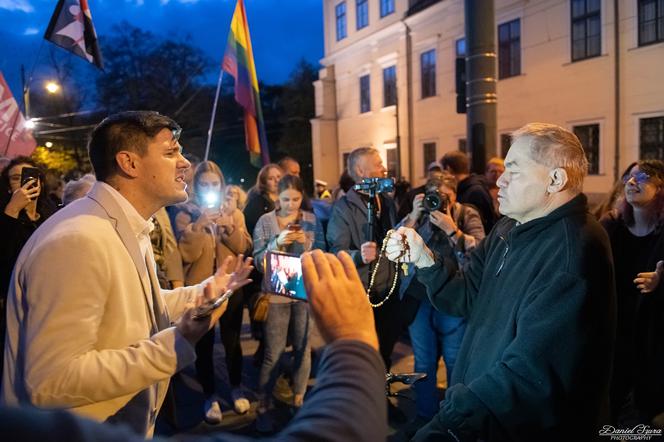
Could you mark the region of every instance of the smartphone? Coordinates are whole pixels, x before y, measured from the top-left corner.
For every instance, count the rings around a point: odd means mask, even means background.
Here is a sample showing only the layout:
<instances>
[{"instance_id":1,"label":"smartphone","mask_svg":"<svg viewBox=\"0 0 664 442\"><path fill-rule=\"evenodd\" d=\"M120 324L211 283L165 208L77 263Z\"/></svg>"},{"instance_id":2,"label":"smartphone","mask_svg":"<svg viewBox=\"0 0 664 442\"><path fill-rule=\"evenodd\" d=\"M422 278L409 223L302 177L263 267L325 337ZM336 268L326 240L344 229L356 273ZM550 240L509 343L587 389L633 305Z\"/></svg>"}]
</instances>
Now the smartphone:
<instances>
[{"instance_id":1,"label":"smartphone","mask_svg":"<svg viewBox=\"0 0 664 442\"><path fill-rule=\"evenodd\" d=\"M197 307L193 315L192 314L193 318L197 319L209 316L213 311L219 307L231 297L234 292L230 290L229 289L217 298L215 300L207 302Z\"/></svg>"},{"instance_id":2,"label":"smartphone","mask_svg":"<svg viewBox=\"0 0 664 442\"><path fill-rule=\"evenodd\" d=\"M297 222L292 222L287 225L287 229L294 232L302 230L302 226Z\"/></svg>"},{"instance_id":3,"label":"smartphone","mask_svg":"<svg viewBox=\"0 0 664 442\"><path fill-rule=\"evenodd\" d=\"M23 167L21 171L21 187L31 180L35 179L38 183L40 173L39 169L32 167ZM34 187L38 184L36 183L29 187L31 188Z\"/></svg>"},{"instance_id":4,"label":"smartphone","mask_svg":"<svg viewBox=\"0 0 664 442\"><path fill-rule=\"evenodd\" d=\"M275 251L267 251L264 257L264 267L265 271L264 278L264 287L267 287L266 291L269 293L304 301L308 301L303 281L301 261L299 256Z\"/></svg>"}]
</instances>

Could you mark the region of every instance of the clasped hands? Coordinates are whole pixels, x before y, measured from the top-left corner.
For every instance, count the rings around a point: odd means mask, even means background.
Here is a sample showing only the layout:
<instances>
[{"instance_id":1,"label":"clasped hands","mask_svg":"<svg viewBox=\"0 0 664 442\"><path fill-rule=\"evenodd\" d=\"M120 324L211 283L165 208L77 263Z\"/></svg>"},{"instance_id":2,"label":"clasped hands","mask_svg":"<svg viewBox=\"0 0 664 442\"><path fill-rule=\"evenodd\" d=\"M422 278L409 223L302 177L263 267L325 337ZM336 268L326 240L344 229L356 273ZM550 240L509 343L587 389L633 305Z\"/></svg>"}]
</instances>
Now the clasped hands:
<instances>
[{"instance_id":1,"label":"clasped hands","mask_svg":"<svg viewBox=\"0 0 664 442\"><path fill-rule=\"evenodd\" d=\"M413 229L406 227L400 227L389 234L385 251L387 258L393 262L402 263L412 263L418 268L431 267L435 262L432 251L424 244L422 237Z\"/></svg>"}]
</instances>

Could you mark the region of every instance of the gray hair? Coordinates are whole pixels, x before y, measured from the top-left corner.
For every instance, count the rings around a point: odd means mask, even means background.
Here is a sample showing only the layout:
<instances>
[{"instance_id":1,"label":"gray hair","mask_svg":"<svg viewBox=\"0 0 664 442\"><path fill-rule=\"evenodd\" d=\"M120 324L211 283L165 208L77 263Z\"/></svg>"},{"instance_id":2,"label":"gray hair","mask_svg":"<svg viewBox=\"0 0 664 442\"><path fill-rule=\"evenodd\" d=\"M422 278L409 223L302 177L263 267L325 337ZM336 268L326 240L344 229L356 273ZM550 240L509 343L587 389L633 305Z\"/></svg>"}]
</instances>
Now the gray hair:
<instances>
[{"instance_id":1,"label":"gray hair","mask_svg":"<svg viewBox=\"0 0 664 442\"><path fill-rule=\"evenodd\" d=\"M94 184L96 180L93 174L87 174L76 180L72 180L67 182L64 188L63 199L63 205L65 206L73 201L81 198L85 196L89 191Z\"/></svg>"},{"instance_id":2,"label":"gray hair","mask_svg":"<svg viewBox=\"0 0 664 442\"><path fill-rule=\"evenodd\" d=\"M356 175L355 169L360 159L365 156L373 154L379 154L379 151L377 149L370 147L361 147L353 150L349 155L347 161L347 169L348 173L351 177L356 183L360 181L363 178Z\"/></svg>"}]
</instances>

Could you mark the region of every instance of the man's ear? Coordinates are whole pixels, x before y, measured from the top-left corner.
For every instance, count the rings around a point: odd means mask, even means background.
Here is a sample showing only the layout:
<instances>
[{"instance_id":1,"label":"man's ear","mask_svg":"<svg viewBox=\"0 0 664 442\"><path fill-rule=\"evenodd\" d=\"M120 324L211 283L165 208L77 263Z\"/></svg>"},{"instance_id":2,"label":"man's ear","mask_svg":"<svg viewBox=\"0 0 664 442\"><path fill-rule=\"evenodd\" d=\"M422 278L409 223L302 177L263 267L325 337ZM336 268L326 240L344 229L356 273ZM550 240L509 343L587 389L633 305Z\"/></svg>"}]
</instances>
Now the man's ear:
<instances>
[{"instance_id":1,"label":"man's ear","mask_svg":"<svg viewBox=\"0 0 664 442\"><path fill-rule=\"evenodd\" d=\"M549 180L549 184L547 188L548 193L552 193L551 194L560 192L565 189L566 185L569 181L567 173L564 168L555 168L549 172L548 178Z\"/></svg>"},{"instance_id":2,"label":"man's ear","mask_svg":"<svg viewBox=\"0 0 664 442\"><path fill-rule=\"evenodd\" d=\"M120 171L130 177L135 178L138 174L138 170L136 162L137 156L135 153L127 151L120 151L115 155L116 162Z\"/></svg>"}]
</instances>

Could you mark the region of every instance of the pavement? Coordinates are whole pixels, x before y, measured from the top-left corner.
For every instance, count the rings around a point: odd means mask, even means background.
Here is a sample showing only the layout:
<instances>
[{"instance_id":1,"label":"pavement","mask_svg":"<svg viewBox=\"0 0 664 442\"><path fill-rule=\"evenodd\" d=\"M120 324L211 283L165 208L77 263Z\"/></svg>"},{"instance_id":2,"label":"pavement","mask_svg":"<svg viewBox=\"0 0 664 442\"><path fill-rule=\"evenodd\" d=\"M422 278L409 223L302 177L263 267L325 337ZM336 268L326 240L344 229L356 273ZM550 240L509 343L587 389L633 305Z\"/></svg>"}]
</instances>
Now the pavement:
<instances>
[{"instance_id":1,"label":"pavement","mask_svg":"<svg viewBox=\"0 0 664 442\"><path fill-rule=\"evenodd\" d=\"M212 435L219 432L230 432L257 438L267 436L256 431L255 426L257 399L256 392L259 367L254 366L253 359L258 343L251 338L248 314L245 308L241 339L243 354L243 386L251 403L251 410L240 416L233 410L226 370L223 346L219 339L218 326L216 330L214 360L217 391L222 403L223 421L218 425L209 425L203 419L203 406L205 399L201 386L197 382L193 365L185 369L171 380L174 402L164 405L157 421L156 435L170 437L180 440L189 441L196 440L198 435ZM405 422L397 423L391 422L389 430L389 442L398 442L407 440L401 432L408 421L415 417L414 392L409 388L400 384L393 384L392 391L400 393L400 397L390 399L395 406L407 416ZM292 399L292 394L286 382L279 382L275 389L275 408L271 413L278 428L283 428L293 416L294 410L288 405ZM413 354L406 335L395 346L392 358L393 362L392 373L413 372ZM315 377L320 349L323 345L323 341L315 326L312 329L311 340L313 352L312 363L312 372L309 382L309 391L315 384ZM446 385L444 365L440 365L438 375L439 393Z\"/></svg>"}]
</instances>

